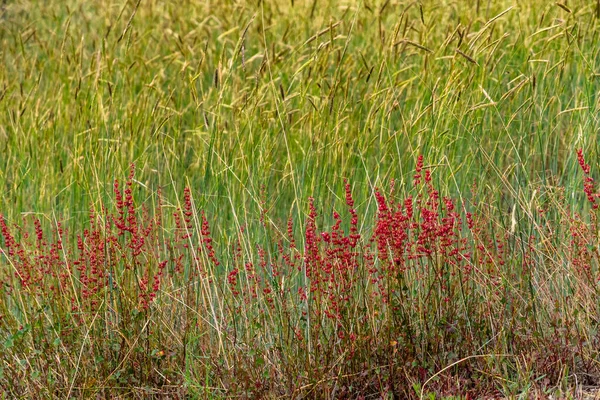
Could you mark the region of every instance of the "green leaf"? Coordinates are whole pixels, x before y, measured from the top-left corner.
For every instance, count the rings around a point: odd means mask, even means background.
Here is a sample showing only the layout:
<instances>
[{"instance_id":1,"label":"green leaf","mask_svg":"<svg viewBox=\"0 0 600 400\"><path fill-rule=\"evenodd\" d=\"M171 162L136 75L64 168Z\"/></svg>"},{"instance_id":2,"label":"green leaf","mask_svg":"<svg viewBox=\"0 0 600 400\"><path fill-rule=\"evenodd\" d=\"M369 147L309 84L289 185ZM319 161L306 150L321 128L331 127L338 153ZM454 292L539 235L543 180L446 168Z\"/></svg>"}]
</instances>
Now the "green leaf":
<instances>
[{"instance_id":1,"label":"green leaf","mask_svg":"<svg viewBox=\"0 0 600 400\"><path fill-rule=\"evenodd\" d=\"M254 361L255 365L255 366L259 367L264 365L265 363L264 358L261 356L257 356Z\"/></svg>"}]
</instances>

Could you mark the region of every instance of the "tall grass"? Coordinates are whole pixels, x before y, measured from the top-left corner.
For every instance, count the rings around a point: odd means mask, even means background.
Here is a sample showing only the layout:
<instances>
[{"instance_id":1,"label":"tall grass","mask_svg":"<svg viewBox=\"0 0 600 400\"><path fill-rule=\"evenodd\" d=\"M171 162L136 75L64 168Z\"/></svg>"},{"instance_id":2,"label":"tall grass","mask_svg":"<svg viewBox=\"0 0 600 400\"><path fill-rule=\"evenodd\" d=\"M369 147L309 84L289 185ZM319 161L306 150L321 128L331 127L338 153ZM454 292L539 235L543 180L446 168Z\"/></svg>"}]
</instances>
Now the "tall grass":
<instances>
[{"instance_id":1,"label":"tall grass","mask_svg":"<svg viewBox=\"0 0 600 400\"><path fill-rule=\"evenodd\" d=\"M38 389L46 396L127 394L147 395L153 390L200 396L267 396L355 397L362 393L391 393L404 398L430 391L514 394L596 380L597 236L593 178L598 170L596 136L600 128L598 17L600 9L594 2L532 2L279 1L239 2L77 1L9 2L0 8L0 208L4 229L0 273L3 277L2 331L5 335L0 377L10 396L25 396ZM134 162L136 172L117 188Z\"/></svg>"},{"instance_id":2,"label":"tall grass","mask_svg":"<svg viewBox=\"0 0 600 400\"><path fill-rule=\"evenodd\" d=\"M515 191L524 199L530 199L523 191L533 186L571 183L576 164L570 155L576 146L596 151L589 137L598 131L598 57L596 11L590 2L570 7L570 12L554 4L532 2L528 4L466 2L414 4L399 2L345 4L266 2L233 5L192 2L177 5L159 2L89 2L8 3L3 10L1 132L3 147L1 183L5 189L1 207L9 212L84 212L88 204L108 198L111 181L135 161L141 183L172 192L172 182L180 190L186 183L204 194L200 204L215 209L226 199L257 211L261 183L265 186L277 218L285 219L291 206L299 218L299 202L311 196L329 203L343 177L352 177L354 183L370 189L392 178L408 181L413 158L423 153L430 162L450 166L453 177L446 186L455 193L467 191L475 178L499 193ZM356 192L358 203L366 202L371 189Z\"/></svg>"}]
</instances>

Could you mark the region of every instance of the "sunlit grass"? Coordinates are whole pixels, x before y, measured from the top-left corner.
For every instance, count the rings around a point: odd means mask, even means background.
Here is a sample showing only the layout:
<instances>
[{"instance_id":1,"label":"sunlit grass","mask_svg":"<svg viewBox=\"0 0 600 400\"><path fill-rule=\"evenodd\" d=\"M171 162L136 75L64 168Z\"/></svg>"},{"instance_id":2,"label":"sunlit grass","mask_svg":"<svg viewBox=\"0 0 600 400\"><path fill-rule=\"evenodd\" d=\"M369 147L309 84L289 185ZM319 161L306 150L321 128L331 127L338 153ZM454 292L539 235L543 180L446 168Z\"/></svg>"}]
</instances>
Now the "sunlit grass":
<instances>
[{"instance_id":1,"label":"sunlit grass","mask_svg":"<svg viewBox=\"0 0 600 400\"><path fill-rule=\"evenodd\" d=\"M377 190L385 192L394 179L396 200L418 195L412 184L416 159L422 154L439 195L452 197L464 223L467 213L480 214L488 235L486 248L495 240L505 241L514 265L522 263L530 237L535 237L534 262L540 267L525 280L522 269L503 275L499 282L522 296L523 310L506 302L504 316L491 316L489 340L532 317L539 321L523 348L564 349L544 336L558 324L575 324L566 331L592 335L596 320L596 282L572 274L574 250L568 242L574 230L580 230L592 255L597 251L597 234L575 152L581 147L594 177L598 170L596 138L600 130L600 8L595 2L431 1L283 1L239 2L85 1L7 2L0 10L0 211L10 228L36 216L47 235L62 221L66 242L73 246L89 222L89 210L115 209L114 179L125 180L131 162L138 168L131 188L138 208L156 209L160 189L164 210L163 239L174 236L177 209L185 209L184 187L191 188L195 232L201 231L200 209L205 212L220 264L212 271L219 285L194 277L194 255L186 256L184 265L192 288L169 298L178 311L157 307L145 320L131 321L132 336L143 331L145 322L165 327L176 318L187 342L172 342L181 369L170 371L164 385L199 397L258 392L225 383L227 374L271 371L286 389L274 386L268 396L303 393L311 397L343 397L325 370L295 381L290 377L316 361L306 354L276 350L289 360L288 370L257 360L277 347L268 329L285 327L282 308L251 325L252 310L240 309L235 327L247 335L239 348L223 348L232 333L219 326L219 314L235 310L221 291L236 262L234 248L256 265L259 247L267 259L278 256L278 242L287 247L295 236L298 254L304 254L310 197L315 198L319 230L334 224L333 211L344 209L344 179L349 179L359 221L356 229L366 239L373 233L378 212ZM563 390L582 379L572 366L596 364L598 356L582 349L596 339L582 336L570 367L548 359L552 381L548 383L525 355L512 353L508 335L493 350L467 347L461 356L511 353L506 358L476 358L480 394L492 386L507 396L551 386ZM88 358L91 344L103 337L97 325L111 319L90 314L79 328L67 366L56 374L66 380L45 392L86 396L107 391L101 387L121 368ZM22 302L5 306L1 331L13 334L42 302L35 302L13 285L15 260L9 256L0 258L5 290ZM432 365L410 365L423 370L418 386L455 360L451 352L421 350ZM212 320L205 329L188 329L198 310L183 311L185 303L209 305ZM473 291L500 310L500 297L482 272ZM205 370L196 368L207 348L223 356L223 365ZM365 354L367 376L381 383L363 386L384 394L383 375L369 373L377 362ZM554 320L573 307L573 297L589 295L573 320ZM19 362L17 352L0 349L3 368ZM82 381L81 366L97 363L99 375ZM73 300L64 296L58 312L67 321L76 321L65 306ZM123 380L138 395L153 384ZM131 312L137 305L114 305L102 312ZM459 296L462 316L478 309ZM453 385L435 380L428 387L441 393ZM43 326L55 324L53 313L43 312ZM48 359L60 357L68 351L58 345ZM437 318L422 313L420 324L433 323ZM437 308L418 296L423 311ZM161 244L152 257L173 251ZM249 386L266 377L247 376ZM463 321L472 334L480 328ZM118 345L131 350L137 346L123 342ZM20 348L36 353L34 344ZM344 218L343 229L350 229L350 220ZM292 220L291 237L287 232L287 221ZM401 396L419 396L416 389ZM26 390L40 387L32 380ZM554 303L556 310L540 309Z\"/></svg>"}]
</instances>

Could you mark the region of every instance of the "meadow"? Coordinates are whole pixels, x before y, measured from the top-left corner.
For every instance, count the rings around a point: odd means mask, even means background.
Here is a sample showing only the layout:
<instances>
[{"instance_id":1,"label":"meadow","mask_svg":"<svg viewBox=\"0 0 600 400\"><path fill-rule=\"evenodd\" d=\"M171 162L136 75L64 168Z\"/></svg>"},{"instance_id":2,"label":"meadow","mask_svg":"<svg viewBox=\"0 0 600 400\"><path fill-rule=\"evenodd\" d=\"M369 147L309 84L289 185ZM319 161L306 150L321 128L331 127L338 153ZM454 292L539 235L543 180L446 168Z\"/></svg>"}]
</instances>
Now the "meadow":
<instances>
[{"instance_id":1,"label":"meadow","mask_svg":"<svg viewBox=\"0 0 600 400\"><path fill-rule=\"evenodd\" d=\"M597 136L600 132L600 2L593 0L547 1L261 0L235 1L81 0L14 0L0 4L0 398L351 398L362 399L587 398L600 386L600 192Z\"/></svg>"}]
</instances>

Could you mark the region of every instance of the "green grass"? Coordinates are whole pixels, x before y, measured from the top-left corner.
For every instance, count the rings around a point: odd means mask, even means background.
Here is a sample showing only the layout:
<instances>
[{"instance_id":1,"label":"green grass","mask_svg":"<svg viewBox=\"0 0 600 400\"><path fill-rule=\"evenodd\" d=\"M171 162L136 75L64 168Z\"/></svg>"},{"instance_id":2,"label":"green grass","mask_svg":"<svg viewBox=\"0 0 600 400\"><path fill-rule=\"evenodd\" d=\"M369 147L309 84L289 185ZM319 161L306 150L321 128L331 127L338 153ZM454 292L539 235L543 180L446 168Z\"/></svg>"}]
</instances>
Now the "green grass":
<instances>
[{"instance_id":1,"label":"green grass","mask_svg":"<svg viewBox=\"0 0 600 400\"><path fill-rule=\"evenodd\" d=\"M590 337L579 337L581 348L571 351L595 364L600 358L588 349L597 323L597 283L589 282L578 292L582 277L574 275L568 247L570 228L583 229L593 254L598 236L583 190L575 149L582 148L595 177L599 170L597 137L600 131L600 3L582 0L562 3L540 1L298 1L57 1L35 2L23 0L2 4L0 13L0 213L12 224L37 215L47 235L62 220L71 245L88 224L90 208L114 210L113 181L124 181L131 162L137 166L133 190L137 205L155 209L160 188L165 209L165 239L174 235L173 211L184 206L183 189L190 186L194 201L194 232L200 231L200 208L206 213L221 265L211 272L222 286L193 281L197 292L175 297L187 278L172 284L171 298L119 331L128 340L144 330L144 320L157 324L159 332L186 312L181 302L236 315L223 299L224 283L235 262L232 248L239 241L245 258L258 263L257 246L265 250L268 259L277 258L277 241L284 237L289 217L301 252L304 248L310 196L315 199L321 231L335 222L331 211L344 209L344 179L349 179L359 215L359 233L369 239L377 213L376 189L387 190L392 179L396 181L395 199L418 194L412 186L416 158L422 154L441 195L455 198L462 217L467 211L481 215L485 234L507 241L513 267L521 268L528 236L536 236L535 263L541 267L525 281L522 269L502 275L504 286L516 279L515 292L532 298L516 305L505 302L482 276L472 295L493 303L495 312L504 308L506 318L491 315L488 326L523 327L533 314L541 325L527 334L539 349L561 321L552 311L534 308L554 304L561 319L577 308L573 331ZM218 343L232 333L223 328L183 328L189 345L165 373L174 388L195 398L257 393L227 381L238 372L248 383L264 379L251 373L269 371L307 397L335 397L337 390L326 370L310 376L302 367L319 365L306 349L273 349L273 329L284 329L281 312L253 320L256 310L245 310L233 331L246 335L240 348L223 350ZM544 378L526 352L476 360L471 375L505 396L522 396L550 387L567 392L577 384L578 371L546 359L549 378ZM82 351L103 337L92 313L72 342L81 359L59 372L68 388L31 383L28 388L47 386L46 396L109 394L95 382L84 380L75 365L97 365L104 384L120 370ZM422 371L420 387L445 366L477 352L467 346L466 354L422 354ZM34 304L1 306L0 333L28 336L17 329ZM365 353L367 380L392 380L383 360ZM149 383L124 379L122 396L143 395ZM4 370L20 352L35 355L34 345L23 344L17 351L0 350ZM428 385L438 395L455 384L453 374L443 374ZM6 293L13 274L10 256L0 259ZM511 352L510 336L480 354ZM437 309L412 281L422 311ZM279 352L288 369L274 367L262 357ZM206 354L218 354L222 363L198 370ZM461 299L462 316L482 311L482 307ZM70 321L66 297L55 312ZM106 292L106 301L121 311L133 312L135 305L117 306ZM65 349L36 356L53 361ZM186 275L194 268L193 255L186 255ZM276 384L266 396L284 395ZM427 315L422 315L416 329L427 327ZM137 276L127 278L133 294ZM308 374L294 383L292 374ZM473 337L484 343L485 332ZM344 215L343 228L351 226Z\"/></svg>"},{"instance_id":2,"label":"green grass","mask_svg":"<svg viewBox=\"0 0 600 400\"><path fill-rule=\"evenodd\" d=\"M299 213L298 202L312 195L328 204L343 177L353 177L361 203L368 200L370 189L390 179L406 180L418 153L443 170L440 177L451 192L463 192L475 179L497 192L525 191L534 186L561 184L569 187L575 174L574 147L596 150L592 136L598 132L598 55L595 4L573 5L571 14L554 4L516 5L506 1L478 7L472 2L417 4L404 3L335 5L318 2L311 4L268 3L228 5L192 2L180 5L137 3L51 2L35 6L24 1L4 7L2 30L2 96L0 119L3 150L0 181L6 193L0 206L13 216L23 211L73 213L107 196L112 181L133 162L142 169L141 182L150 187L190 184L202 196L200 205L214 209L229 203L255 208L261 185L265 185L275 217L285 218L290 208ZM469 62L457 49L478 63Z\"/></svg>"}]
</instances>

